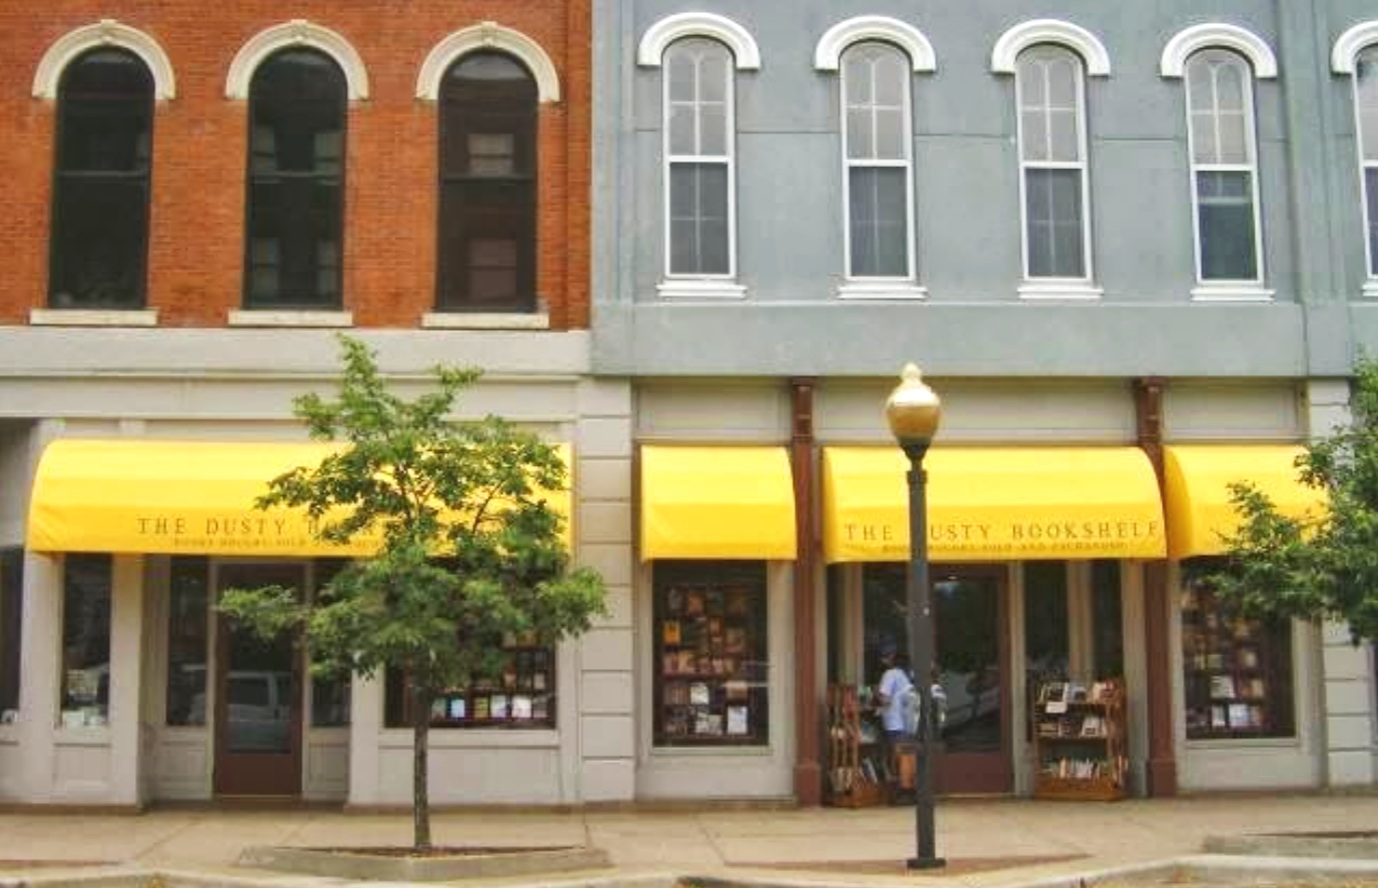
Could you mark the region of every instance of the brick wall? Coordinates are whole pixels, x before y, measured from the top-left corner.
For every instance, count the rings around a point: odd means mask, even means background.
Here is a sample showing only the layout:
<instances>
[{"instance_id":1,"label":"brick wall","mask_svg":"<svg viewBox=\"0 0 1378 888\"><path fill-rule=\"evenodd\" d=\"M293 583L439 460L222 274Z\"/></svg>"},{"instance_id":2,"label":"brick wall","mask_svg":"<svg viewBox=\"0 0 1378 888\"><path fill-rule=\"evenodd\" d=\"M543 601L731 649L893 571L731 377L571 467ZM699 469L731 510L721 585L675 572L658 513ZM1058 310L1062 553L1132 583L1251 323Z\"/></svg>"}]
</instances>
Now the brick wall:
<instances>
[{"instance_id":1,"label":"brick wall","mask_svg":"<svg viewBox=\"0 0 1378 888\"><path fill-rule=\"evenodd\" d=\"M0 246L7 259L0 280L0 324L25 323L30 309L45 307L55 102L31 97L37 63L53 42L71 30L110 17L156 38L172 62L177 81L177 98L159 104L156 111L147 300L166 326L221 326L229 311L241 307L247 103L224 98L230 62L245 42L263 29L299 18L341 33L361 55L370 79L370 98L349 105L344 250L344 301L359 327L414 327L434 303L435 277L437 108L415 98L417 74L428 52L448 34L487 19L521 32L542 45L560 76L561 101L540 105L537 291L549 304L553 329L588 327L590 10L588 0L292 0L216 0L49 0L0 5L0 159Z\"/></svg>"}]
</instances>

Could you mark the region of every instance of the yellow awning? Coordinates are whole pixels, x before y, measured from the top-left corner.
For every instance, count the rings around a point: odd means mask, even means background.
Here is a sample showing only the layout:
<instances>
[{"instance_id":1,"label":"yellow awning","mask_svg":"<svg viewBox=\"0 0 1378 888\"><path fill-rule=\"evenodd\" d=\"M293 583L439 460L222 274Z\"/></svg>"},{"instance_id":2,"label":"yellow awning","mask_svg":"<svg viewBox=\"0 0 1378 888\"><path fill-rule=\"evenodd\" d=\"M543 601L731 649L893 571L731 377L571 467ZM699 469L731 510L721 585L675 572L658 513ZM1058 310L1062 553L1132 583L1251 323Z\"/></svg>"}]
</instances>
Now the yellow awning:
<instances>
[{"instance_id":1,"label":"yellow awning","mask_svg":"<svg viewBox=\"0 0 1378 888\"><path fill-rule=\"evenodd\" d=\"M737 559L794 560L797 554L793 484L788 457L784 447L758 446L644 446L641 450L641 558L646 559Z\"/></svg>"},{"instance_id":2,"label":"yellow awning","mask_svg":"<svg viewBox=\"0 0 1378 888\"><path fill-rule=\"evenodd\" d=\"M1183 445L1165 447L1165 502L1169 528L1169 556L1174 559L1224 553L1224 538L1238 530L1239 519L1230 501L1228 485L1236 481L1251 481L1268 496L1282 513L1294 517L1317 513L1325 507L1325 496L1321 491L1306 486L1299 480L1295 460L1302 452L1302 447L1286 445Z\"/></svg>"},{"instance_id":3,"label":"yellow awning","mask_svg":"<svg viewBox=\"0 0 1378 888\"><path fill-rule=\"evenodd\" d=\"M314 537L304 511L284 509L255 510L253 500L267 491L267 481L298 466L313 467L340 445L315 442L218 442L129 439L59 439L47 445L38 466L28 519L27 546L35 551L292 556L368 556L377 550L378 538L357 537L349 545L335 546ZM550 505L565 516L569 515L568 491L552 494Z\"/></svg>"},{"instance_id":4,"label":"yellow awning","mask_svg":"<svg viewBox=\"0 0 1378 888\"><path fill-rule=\"evenodd\" d=\"M936 447L925 457L928 554L936 561L992 561L1065 558L1163 558L1166 550L1159 490L1152 467L1142 450L1127 447L953 448ZM823 453L823 539L826 562L903 561L909 557L907 459L897 447L827 447Z\"/></svg>"}]
</instances>

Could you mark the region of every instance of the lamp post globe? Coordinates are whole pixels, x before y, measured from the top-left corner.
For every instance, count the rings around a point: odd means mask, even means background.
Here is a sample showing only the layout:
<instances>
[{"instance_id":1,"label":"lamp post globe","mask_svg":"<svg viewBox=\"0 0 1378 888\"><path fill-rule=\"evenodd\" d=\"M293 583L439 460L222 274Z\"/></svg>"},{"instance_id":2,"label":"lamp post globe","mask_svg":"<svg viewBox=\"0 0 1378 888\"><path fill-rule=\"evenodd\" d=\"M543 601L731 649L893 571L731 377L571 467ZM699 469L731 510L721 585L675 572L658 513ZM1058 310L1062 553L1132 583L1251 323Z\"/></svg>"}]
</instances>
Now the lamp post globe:
<instances>
[{"instance_id":1,"label":"lamp post globe","mask_svg":"<svg viewBox=\"0 0 1378 888\"><path fill-rule=\"evenodd\" d=\"M932 749L937 728L933 710L932 677L935 656L932 607L927 554L926 501L926 473L922 464L941 419L941 400L924 381L917 365L909 362L902 370L900 382L886 401L885 416L892 433L911 464L907 474L910 536L910 560L906 589L910 662L919 699L919 711L915 776L915 815L916 855L907 861L909 869L931 869L944 866L946 862L935 854L934 806L932 776Z\"/></svg>"}]
</instances>

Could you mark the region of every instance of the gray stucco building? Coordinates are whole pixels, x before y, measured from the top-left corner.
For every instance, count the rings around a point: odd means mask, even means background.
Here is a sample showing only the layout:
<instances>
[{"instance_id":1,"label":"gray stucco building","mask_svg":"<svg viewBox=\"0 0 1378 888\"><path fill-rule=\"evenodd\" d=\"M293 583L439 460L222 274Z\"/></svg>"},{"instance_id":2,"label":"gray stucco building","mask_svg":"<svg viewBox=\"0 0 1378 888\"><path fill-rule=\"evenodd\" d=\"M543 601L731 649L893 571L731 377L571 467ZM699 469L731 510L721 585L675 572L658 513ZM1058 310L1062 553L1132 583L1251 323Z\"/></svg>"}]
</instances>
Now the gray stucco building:
<instances>
[{"instance_id":1,"label":"gray stucco building","mask_svg":"<svg viewBox=\"0 0 1378 888\"><path fill-rule=\"evenodd\" d=\"M1351 361L1378 341L1373 297L1378 294L1378 17L1360 0L1131 4L821 0L778 4L669 0L595 0L594 374L625 385L634 626L627 744L637 797L827 794L826 685L875 683L880 650L903 641L904 465L880 412L901 365L917 360L944 403L943 423L928 463L939 681L949 701L937 785L949 791L1030 792L1041 768L1026 725L1040 682L1124 677L1128 703L1128 780L1132 792L1372 784L1376 773L1372 651L1350 645L1344 626L1266 626L1241 620L1184 577L1183 563L1219 554L1227 480L1252 476L1293 509L1309 507L1290 470L1297 446L1344 420ZM704 643L692 598L743 588L764 602L746 626L751 695L697 675L717 652L710 608ZM777 481L748 489L746 464Z\"/></svg>"}]
</instances>

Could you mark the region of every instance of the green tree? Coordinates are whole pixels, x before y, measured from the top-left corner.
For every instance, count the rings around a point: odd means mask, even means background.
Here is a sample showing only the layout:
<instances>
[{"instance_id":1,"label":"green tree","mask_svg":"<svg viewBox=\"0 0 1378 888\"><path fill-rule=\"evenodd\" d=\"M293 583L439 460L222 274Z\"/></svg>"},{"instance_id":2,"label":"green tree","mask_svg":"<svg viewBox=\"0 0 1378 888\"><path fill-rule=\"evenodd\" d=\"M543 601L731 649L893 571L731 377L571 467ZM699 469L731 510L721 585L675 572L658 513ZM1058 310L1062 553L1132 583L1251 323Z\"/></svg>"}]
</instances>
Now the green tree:
<instances>
[{"instance_id":1,"label":"green tree","mask_svg":"<svg viewBox=\"0 0 1378 888\"><path fill-rule=\"evenodd\" d=\"M500 674L504 658L500 643L505 634L529 632L546 644L583 632L604 609L604 583L593 570L572 567L562 533L563 520L544 498L566 487L566 468L556 448L496 417L464 422L449 419L458 393L478 378L478 371L438 367L435 390L407 402L389 392L372 352L359 341L342 336L343 374L337 401L310 394L295 399L295 410L315 439L342 442L342 448L314 467L300 467L270 480L256 507L302 507L316 523L318 538L342 544L363 535L379 539L377 555L351 563L311 600L303 601L286 588L234 590L224 596L219 608L261 636L298 631L311 651L314 675L372 675L392 667L409 675L411 724L414 740L413 775L414 846L418 851L431 847L428 787L428 736L432 700L444 689Z\"/></svg>"},{"instance_id":2,"label":"green tree","mask_svg":"<svg viewBox=\"0 0 1378 888\"><path fill-rule=\"evenodd\" d=\"M1228 552L1222 568L1212 570L1208 578L1220 594L1236 602L1247 616L1347 621L1354 641L1378 638L1378 363L1366 359L1357 364L1351 386L1351 422L1307 447L1296 461L1300 481L1325 493L1329 507L1319 514L1293 518L1280 513L1266 495L1248 481L1231 484L1231 500L1242 521L1235 533L1227 539Z\"/></svg>"}]
</instances>

